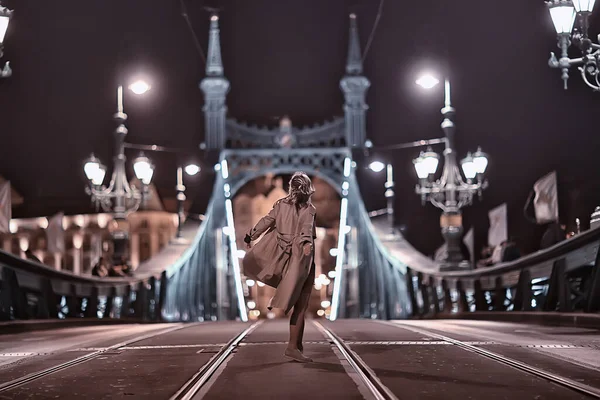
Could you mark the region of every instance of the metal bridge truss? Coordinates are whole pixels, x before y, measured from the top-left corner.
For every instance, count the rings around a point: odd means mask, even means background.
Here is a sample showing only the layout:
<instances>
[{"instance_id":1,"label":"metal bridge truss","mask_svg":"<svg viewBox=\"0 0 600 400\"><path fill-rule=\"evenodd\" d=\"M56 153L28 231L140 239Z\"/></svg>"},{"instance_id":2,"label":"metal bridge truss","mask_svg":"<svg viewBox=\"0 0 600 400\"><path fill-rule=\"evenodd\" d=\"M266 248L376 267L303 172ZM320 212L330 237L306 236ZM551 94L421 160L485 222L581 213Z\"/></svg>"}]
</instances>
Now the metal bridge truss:
<instances>
[{"instance_id":1,"label":"metal bridge truss","mask_svg":"<svg viewBox=\"0 0 600 400\"><path fill-rule=\"evenodd\" d=\"M341 197L340 224L332 306L331 319L357 317L385 319L394 318L405 318L412 313L405 277L406 267L388 254L376 234L364 206L354 172L354 165L348 148L321 148L303 149L291 148L287 149L232 149L222 151L212 195L203 223L193 243L181 259L166 271L168 281L162 313L163 319L173 321L219 320L239 318L244 321L248 319L236 243L240 243L243 234L235 230L232 199L240 188L255 178L269 174L291 174L299 170L321 178L333 186Z\"/></svg>"}]
</instances>

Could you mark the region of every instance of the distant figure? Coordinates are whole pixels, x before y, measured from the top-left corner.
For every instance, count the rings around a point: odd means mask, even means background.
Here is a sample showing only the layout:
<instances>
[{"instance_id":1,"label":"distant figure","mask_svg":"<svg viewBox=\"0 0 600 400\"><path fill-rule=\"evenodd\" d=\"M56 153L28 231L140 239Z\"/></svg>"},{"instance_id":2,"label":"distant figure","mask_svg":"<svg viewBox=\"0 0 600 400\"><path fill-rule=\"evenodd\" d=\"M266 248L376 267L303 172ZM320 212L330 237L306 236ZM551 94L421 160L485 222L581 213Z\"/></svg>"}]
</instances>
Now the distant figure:
<instances>
[{"instance_id":1,"label":"distant figure","mask_svg":"<svg viewBox=\"0 0 600 400\"><path fill-rule=\"evenodd\" d=\"M41 263L41 262L38 257L36 257L30 249L27 249L25 252L26 259L39 263Z\"/></svg>"},{"instance_id":2,"label":"distant figure","mask_svg":"<svg viewBox=\"0 0 600 400\"><path fill-rule=\"evenodd\" d=\"M122 256L120 266L121 266L121 270L125 276L131 276L133 273L132 269L130 264L124 256L123 258Z\"/></svg>"},{"instance_id":3,"label":"distant figure","mask_svg":"<svg viewBox=\"0 0 600 400\"><path fill-rule=\"evenodd\" d=\"M477 268L482 268L486 267L490 265L490 262L493 251L494 248L490 246L487 246L483 248L481 252L479 261L477 263Z\"/></svg>"},{"instance_id":4,"label":"distant figure","mask_svg":"<svg viewBox=\"0 0 600 400\"><path fill-rule=\"evenodd\" d=\"M504 244L507 242L505 240L498 245L494 248L491 258L491 265L493 265L501 262L502 260L502 256L504 248Z\"/></svg>"},{"instance_id":5,"label":"distant figure","mask_svg":"<svg viewBox=\"0 0 600 400\"><path fill-rule=\"evenodd\" d=\"M567 238L566 229L566 225L555 222L550 224L549 224L545 232L542 237L540 249L545 249L563 241Z\"/></svg>"},{"instance_id":6,"label":"distant figure","mask_svg":"<svg viewBox=\"0 0 600 400\"><path fill-rule=\"evenodd\" d=\"M494 247L488 246L482 250L482 257L477 264L478 268L488 267L499 263L513 260L520 257L520 254L515 258L515 248L518 253L518 248L516 248L516 244L513 242L503 241L498 245ZM510 248L509 252L506 250Z\"/></svg>"},{"instance_id":7,"label":"distant figure","mask_svg":"<svg viewBox=\"0 0 600 400\"><path fill-rule=\"evenodd\" d=\"M508 262L516 260L521 257L520 250L515 241L513 237L508 241L504 242L501 262Z\"/></svg>"},{"instance_id":8,"label":"distant figure","mask_svg":"<svg viewBox=\"0 0 600 400\"><path fill-rule=\"evenodd\" d=\"M122 256L118 264L112 266L109 271L109 276L114 277L123 277L127 276L130 271L129 265L128 265L126 257Z\"/></svg>"},{"instance_id":9,"label":"distant figure","mask_svg":"<svg viewBox=\"0 0 600 400\"><path fill-rule=\"evenodd\" d=\"M310 358L303 355L303 335L306 313L315 277L314 248L314 240L316 236L316 227L315 222L316 210L311 201L311 197L315 190L309 177L301 172L297 172L291 177L288 195L275 203L271 211L258 222L246 236L244 240L249 249L244 259L244 273L251 278L264 283L277 289L275 295L269 302L268 309L277 308L283 309L286 314L293 308L290 320L290 337L284 356L299 362L313 362ZM251 242L257 240L265 231L265 235L255 247L251 248Z\"/></svg>"},{"instance_id":10,"label":"distant figure","mask_svg":"<svg viewBox=\"0 0 600 400\"><path fill-rule=\"evenodd\" d=\"M109 272L108 268L106 267L104 258L100 257L98 261L92 270L92 274L93 276L104 277L108 276Z\"/></svg>"}]
</instances>

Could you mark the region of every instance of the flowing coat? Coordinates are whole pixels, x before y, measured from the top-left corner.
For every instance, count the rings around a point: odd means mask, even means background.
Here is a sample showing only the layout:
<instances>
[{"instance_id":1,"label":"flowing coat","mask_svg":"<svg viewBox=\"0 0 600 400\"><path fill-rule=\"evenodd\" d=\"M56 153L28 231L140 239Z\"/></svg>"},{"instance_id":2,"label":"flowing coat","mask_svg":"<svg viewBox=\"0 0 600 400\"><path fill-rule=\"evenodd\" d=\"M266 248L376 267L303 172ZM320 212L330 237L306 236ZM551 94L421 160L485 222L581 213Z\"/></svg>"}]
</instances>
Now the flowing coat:
<instances>
[{"instance_id":1,"label":"flowing coat","mask_svg":"<svg viewBox=\"0 0 600 400\"><path fill-rule=\"evenodd\" d=\"M316 228L315 224L316 208L310 203L299 209L285 199L275 202L272 210L257 223L247 235L253 241L257 239L265 232L265 236L249 250L243 260L244 274L249 277L262 282L277 289L275 294L268 306L283 309L287 314L294 305L303 291L311 291L314 278L314 240L316 236ZM311 243L311 253L306 257L303 252L303 246L307 243Z\"/></svg>"}]
</instances>

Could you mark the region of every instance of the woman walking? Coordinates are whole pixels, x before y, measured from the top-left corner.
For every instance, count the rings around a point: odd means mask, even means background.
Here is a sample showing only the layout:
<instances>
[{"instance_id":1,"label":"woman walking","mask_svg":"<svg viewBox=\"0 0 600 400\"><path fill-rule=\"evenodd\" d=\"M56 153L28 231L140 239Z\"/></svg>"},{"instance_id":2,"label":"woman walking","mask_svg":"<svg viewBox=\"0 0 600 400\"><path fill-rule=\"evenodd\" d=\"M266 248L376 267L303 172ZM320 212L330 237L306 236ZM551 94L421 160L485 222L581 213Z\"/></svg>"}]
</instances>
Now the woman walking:
<instances>
[{"instance_id":1,"label":"woman walking","mask_svg":"<svg viewBox=\"0 0 600 400\"><path fill-rule=\"evenodd\" d=\"M316 210L311 201L311 197L315 190L309 177L304 172L295 172L290 181L288 195L275 203L272 210L257 223L246 235L244 240L250 250L243 260L244 274L277 289L267 308L282 308L286 315L293 308L290 318L290 336L284 356L300 362L311 362L311 359L303 355L303 347L302 343L306 312L315 276L314 259L314 240L316 236L315 218ZM265 237L252 249L250 244L264 233Z\"/></svg>"}]
</instances>

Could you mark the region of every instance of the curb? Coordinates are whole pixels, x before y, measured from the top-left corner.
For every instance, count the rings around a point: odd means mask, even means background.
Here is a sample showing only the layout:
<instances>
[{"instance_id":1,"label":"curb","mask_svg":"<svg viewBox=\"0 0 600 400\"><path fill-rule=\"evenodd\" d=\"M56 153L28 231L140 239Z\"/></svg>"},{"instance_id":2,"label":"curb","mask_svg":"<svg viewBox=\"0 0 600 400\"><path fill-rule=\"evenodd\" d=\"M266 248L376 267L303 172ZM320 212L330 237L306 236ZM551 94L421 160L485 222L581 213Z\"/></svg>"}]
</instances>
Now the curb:
<instances>
[{"instance_id":1,"label":"curb","mask_svg":"<svg viewBox=\"0 0 600 400\"><path fill-rule=\"evenodd\" d=\"M467 312L450 314L444 313L433 316L429 319L453 319L476 320L494 321L503 322L526 323L553 326L574 327L596 329L600 329L600 314L594 313L571 313L549 312L517 312L508 311L504 312Z\"/></svg>"},{"instance_id":2,"label":"curb","mask_svg":"<svg viewBox=\"0 0 600 400\"><path fill-rule=\"evenodd\" d=\"M137 324L144 324L159 323L161 322L148 321L137 319L92 319L83 318L79 319L49 320L25 320L0 322L0 335L23 333L37 331L91 326L104 325Z\"/></svg>"}]
</instances>

